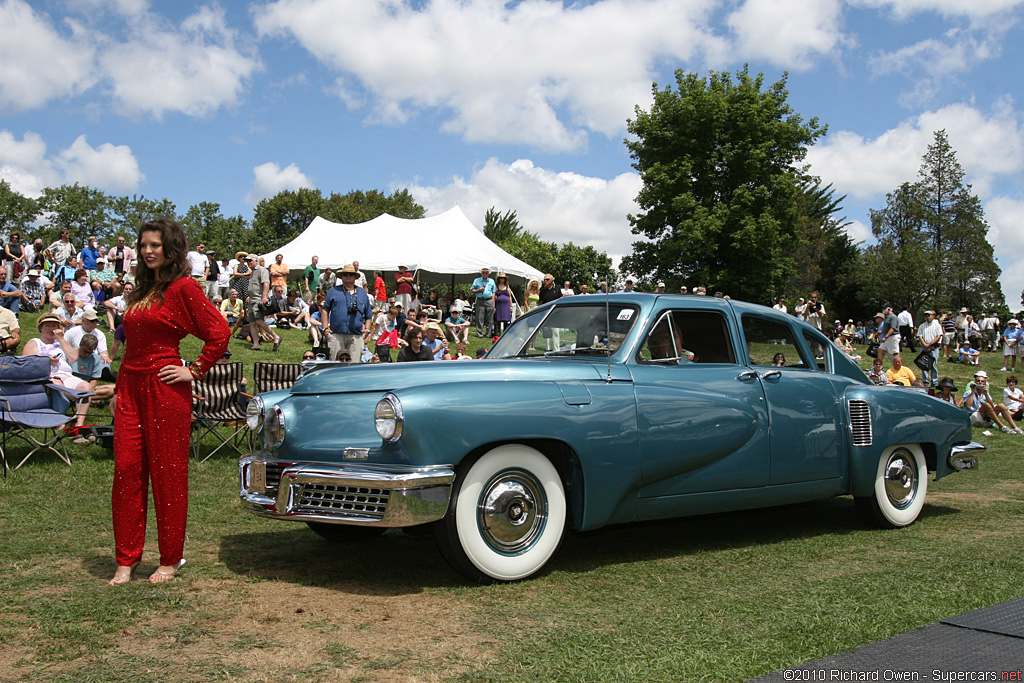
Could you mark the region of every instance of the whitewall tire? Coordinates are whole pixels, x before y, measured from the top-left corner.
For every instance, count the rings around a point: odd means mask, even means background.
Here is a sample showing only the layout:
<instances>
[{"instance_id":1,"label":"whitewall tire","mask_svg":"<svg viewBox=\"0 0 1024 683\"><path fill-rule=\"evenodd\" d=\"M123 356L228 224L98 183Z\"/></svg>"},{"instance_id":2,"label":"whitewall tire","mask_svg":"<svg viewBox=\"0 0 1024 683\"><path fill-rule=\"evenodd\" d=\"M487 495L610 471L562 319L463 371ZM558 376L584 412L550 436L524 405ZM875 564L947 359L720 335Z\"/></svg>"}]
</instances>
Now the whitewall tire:
<instances>
[{"instance_id":1,"label":"whitewall tire","mask_svg":"<svg viewBox=\"0 0 1024 683\"><path fill-rule=\"evenodd\" d=\"M856 498L858 508L868 521L886 528L896 528L908 526L917 519L924 505L928 483L928 472L925 458L921 447L915 443L887 448L879 459L872 495Z\"/></svg>"},{"instance_id":2,"label":"whitewall tire","mask_svg":"<svg viewBox=\"0 0 1024 683\"><path fill-rule=\"evenodd\" d=\"M497 447L485 454L459 473L446 516L434 528L442 554L455 569L471 580L487 583L516 581L528 578L540 572L558 551L565 533L568 514L563 483L556 468L543 454L525 445L511 444Z\"/></svg>"}]
</instances>

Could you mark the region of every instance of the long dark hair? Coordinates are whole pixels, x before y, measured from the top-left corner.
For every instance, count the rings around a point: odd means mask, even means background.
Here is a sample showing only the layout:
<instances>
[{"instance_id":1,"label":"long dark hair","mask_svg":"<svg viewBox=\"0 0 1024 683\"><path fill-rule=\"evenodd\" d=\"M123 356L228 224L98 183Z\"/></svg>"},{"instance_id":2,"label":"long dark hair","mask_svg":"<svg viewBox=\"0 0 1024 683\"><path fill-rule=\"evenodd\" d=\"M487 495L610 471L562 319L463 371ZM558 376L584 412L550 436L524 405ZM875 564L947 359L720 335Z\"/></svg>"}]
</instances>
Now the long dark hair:
<instances>
[{"instance_id":1,"label":"long dark hair","mask_svg":"<svg viewBox=\"0 0 1024 683\"><path fill-rule=\"evenodd\" d=\"M140 227L136 242L136 252L140 260L135 267L135 287L128 296L126 303L131 306L144 300L163 302L164 294L169 285L179 278L189 276L191 270L186 257L188 247L183 228L179 223L167 218L161 218L144 224ZM165 263L159 272L159 278L156 272L141 261L141 240L143 233L150 231L160 233Z\"/></svg>"}]
</instances>

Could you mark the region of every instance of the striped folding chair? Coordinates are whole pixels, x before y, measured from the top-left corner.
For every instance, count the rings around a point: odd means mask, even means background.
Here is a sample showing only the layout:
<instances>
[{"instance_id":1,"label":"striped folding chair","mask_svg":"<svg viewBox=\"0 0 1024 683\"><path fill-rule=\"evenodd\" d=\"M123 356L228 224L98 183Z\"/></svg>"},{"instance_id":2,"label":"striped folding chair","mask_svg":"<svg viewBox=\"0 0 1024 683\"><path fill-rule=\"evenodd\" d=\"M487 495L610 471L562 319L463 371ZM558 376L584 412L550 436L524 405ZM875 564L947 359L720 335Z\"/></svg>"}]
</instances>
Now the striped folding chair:
<instances>
[{"instance_id":1,"label":"striped folding chair","mask_svg":"<svg viewBox=\"0 0 1024 683\"><path fill-rule=\"evenodd\" d=\"M293 364L262 362L255 362L254 367L254 375L255 393L259 393L289 389L300 375L303 369L301 364Z\"/></svg>"},{"instance_id":2,"label":"striped folding chair","mask_svg":"<svg viewBox=\"0 0 1024 683\"><path fill-rule=\"evenodd\" d=\"M244 442L245 419L246 415L244 405L252 396L242 391L243 366L241 362L214 364L203 379L193 382L193 413L191 447L193 456L199 458L201 442L207 436L213 436L218 445L203 458L203 463L224 446L230 446L242 456L243 452L239 444Z\"/></svg>"}]
</instances>

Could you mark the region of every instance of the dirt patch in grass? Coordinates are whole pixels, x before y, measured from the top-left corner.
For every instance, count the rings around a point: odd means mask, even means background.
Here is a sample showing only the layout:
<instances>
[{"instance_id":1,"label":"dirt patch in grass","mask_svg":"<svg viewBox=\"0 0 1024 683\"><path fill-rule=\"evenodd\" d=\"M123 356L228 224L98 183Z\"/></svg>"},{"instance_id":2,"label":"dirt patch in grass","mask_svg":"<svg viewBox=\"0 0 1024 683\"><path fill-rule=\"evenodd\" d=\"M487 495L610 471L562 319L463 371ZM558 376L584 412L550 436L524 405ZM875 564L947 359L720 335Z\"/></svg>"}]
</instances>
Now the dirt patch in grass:
<instances>
[{"instance_id":1,"label":"dirt patch in grass","mask_svg":"<svg viewBox=\"0 0 1024 683\"><path fill-rule=\"evenodd\" d=\"M189 661L209 661L215 652L219 668L236 672L232 681L280 681L357 680L389 682L441 681L470 672L486 670L498 649L485 635L474 631L461 601L429 592L412 595L371 595L339 585L312 587L273 581L241 584L232 581L193 581L188 590L200 597L201 607L185 622L182 615L158 614L114 636L114 645L121 654L186 666Z\"/></svg>"}]
</instances>

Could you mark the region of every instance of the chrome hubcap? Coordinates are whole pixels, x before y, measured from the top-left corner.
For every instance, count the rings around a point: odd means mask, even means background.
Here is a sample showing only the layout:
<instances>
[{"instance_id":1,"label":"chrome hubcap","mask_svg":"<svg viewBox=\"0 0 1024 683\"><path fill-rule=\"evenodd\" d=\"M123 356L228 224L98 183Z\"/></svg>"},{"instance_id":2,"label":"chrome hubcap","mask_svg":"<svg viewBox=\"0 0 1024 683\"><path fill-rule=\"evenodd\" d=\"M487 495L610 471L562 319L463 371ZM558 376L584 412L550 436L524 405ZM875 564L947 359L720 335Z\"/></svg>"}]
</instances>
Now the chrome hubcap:
<instances>
[{"instance_id":1,"label":"chrome hubcap","mask_svg":"<svg viewBox=\"0 0 1024 683\"><path fill-rule=\"evenodd\" d=\"M503 554L519 554L529 549L542 532L547 515L546 502L541 484L528 472L517 471L499 473L483 488L478 509L478 524L483 538L492 549Z\"/></svg>"},{"instance_id":2,"label":"chrome hubcap","mask_svg":"<svg viewBox=\"0 0 1024 683\"><path fill-rule=\"evenodd\" d=\"M894 507L902 509L909 505L912 501L916 492L918 472L916 462L912 454L905 450L901 449L896 451L890 456L885 469L884 478L884 485L887 498Z\"/></svg>"}]
</instances>

